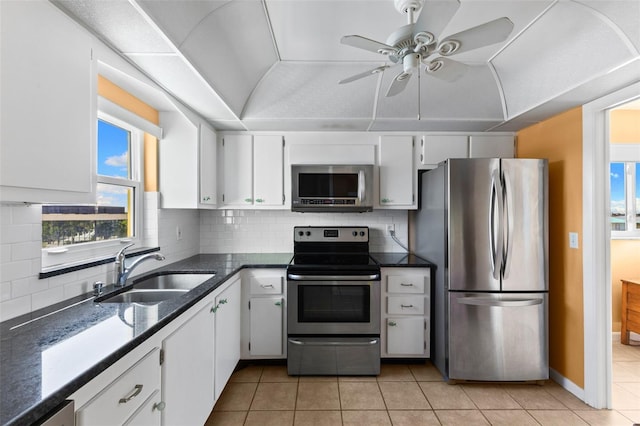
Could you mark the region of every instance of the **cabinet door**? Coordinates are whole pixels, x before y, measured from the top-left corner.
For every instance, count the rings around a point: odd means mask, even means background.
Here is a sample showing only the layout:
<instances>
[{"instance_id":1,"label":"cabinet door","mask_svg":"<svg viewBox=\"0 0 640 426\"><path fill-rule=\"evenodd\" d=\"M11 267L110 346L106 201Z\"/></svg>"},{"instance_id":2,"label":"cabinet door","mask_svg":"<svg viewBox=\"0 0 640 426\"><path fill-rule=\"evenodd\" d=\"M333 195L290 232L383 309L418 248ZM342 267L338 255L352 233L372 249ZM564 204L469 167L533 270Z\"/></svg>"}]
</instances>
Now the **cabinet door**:
<instances>
[{"instance_id":1,"label":"cabinet door","mask_svg":"<svg viewBox=\"0 0 640 426\"><path fill-rule=\"evenodd\" d=\"M2 1L0 6L2 19L0 90L2 94L2 110L0 126L0 186L0 201L95 203L94 174L97 111L96 78L92 57L90 35L72 22L54 6L48 2L16 2Z\"/></svg>"},{"instance_id":2,"label":"cabinet door","mask_svg":"<svg viewBox=\"0 0 640 426\"><path fill-rule=\"evenodd\" d=\"M253 162L252 135L226 135L223 140L224 187L223 202L226 205L243 205L247 206L253 204Z\"/></svg>"},{"instance_id":3,"label":"cabinet door","mask_svg":"<svg viewBox=\"0 0 640 426\"><path fill-rule=\"evenodd\" d=\"M256 135L254 138L253 150L254 162L254 202L256 207L263 206L282 206L284 202L284 181L283 174L284 170L283 159L283 140L282 136L272 136Z\"/></svg>"},{"instance_id":4,"label":"cabinet door","mask_svg":"<svg viewBox=\"0 0 640 426\"><path fill-rule=\"evenodd\" d=\"M240 358L241 308L241 288L240 279L237 278L224 290L215 298L215 399L217 400L234 370Z\"/></svg>"},{"instance_id":5,"label":"cabinet door","mask_svg":"<svg viewBox=\"0 0 640 426\"><path fill-rule=\"evenodd\" d=\"M471 136L469 144L470 146L470 158L514 158L514 137L511 135L483 135L481 136Z\"/></svg>"},{"instance_id":6,"label":"cabinet door","mask_svg":"<svg viewBox=\"0 0 640 426\"><path fill-rule=\"evenodd\" d=\"M464 135L425 135L422 140L421 145L421 150L420 161L422 165L429 165L434 167L441 162L449 158L468 158L468 136Z\"/></svg>"},{"instance_id":7,"label":"cabinet door","mask_svg":"<svg viewBox=\"0 0 640 426\"><path fill-rule=\"evenodd\" d=\"M387 353L390 355L422 355L425 351L425 321L424 317L411 317L407 318L388 318L386 326L387 330Z\"/></svg>"},{"instance_id":8,"label":"cabinet door","mask_svg":"<svg viewBox=\"0 0 640 426\"><path fill-rule=\"evenodd\" d=\"M415 206L414 187L413 146L413 136L382 136L380 139L379 185L380 205L383 208L389 206L401 206L405 208Z\"/></svg>"},{"instance_id":9,"label":"cabinet door","mask_svg":"<svg viewBox=\"0 0 640 426\"><path fill-rule=\"evenodd\" d=\"M164 425L199 424L204 424L212 409L215 401L213 385L214 381L214 316L212 312L213 304L209 303L183 325L163 341L164 359L162 370L162 399L166 404L163 414Z\"/></svg>"},{"instance_id":10,"label":"cabinet door","mask_svg":"<svg viewBox=\"0 0 640 426\"><path fill-rule=\"evenodd\" d=\"M283 353L283 313L284 305L282 297L265 297L263 298L252 298L250 302L250 351L251 355L262 356L281 356Z\"/></svg>"},{"instance_id":11,"label":"cabinet door","mask_svg":"<svg viewBox=\"0 0 640 426\"><path fill-rule=\"evenodd\" d=\"M200 204L215 206L217 204L216 175L217 155L216 134L210 128L202 124L200 128Z\"/></svg>"}]
</instances>

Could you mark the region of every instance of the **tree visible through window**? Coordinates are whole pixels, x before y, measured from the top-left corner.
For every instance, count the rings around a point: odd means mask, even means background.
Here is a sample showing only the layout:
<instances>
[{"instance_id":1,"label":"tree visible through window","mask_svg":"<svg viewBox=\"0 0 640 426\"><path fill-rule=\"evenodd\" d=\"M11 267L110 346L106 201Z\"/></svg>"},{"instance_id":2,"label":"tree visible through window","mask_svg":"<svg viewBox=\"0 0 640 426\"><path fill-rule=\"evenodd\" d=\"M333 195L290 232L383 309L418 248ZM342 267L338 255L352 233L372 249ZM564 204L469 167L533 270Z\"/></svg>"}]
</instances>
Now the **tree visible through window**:
<instances>
[{"instance_id":1,"label":"tree visible through window","mask_svg":"<svg viewBox=\"0 0 640 426\"><path fill-rule=\"evenodd\" d=\"M136 193L139 187L138 175L133 158L135 156L132 147L132 131L102 119L98 123L97 160L97 201L95 205L43 205L42 210L42 248L47 248L133 237L134 233L134 213Z\"/></svg>"}]
</instances>

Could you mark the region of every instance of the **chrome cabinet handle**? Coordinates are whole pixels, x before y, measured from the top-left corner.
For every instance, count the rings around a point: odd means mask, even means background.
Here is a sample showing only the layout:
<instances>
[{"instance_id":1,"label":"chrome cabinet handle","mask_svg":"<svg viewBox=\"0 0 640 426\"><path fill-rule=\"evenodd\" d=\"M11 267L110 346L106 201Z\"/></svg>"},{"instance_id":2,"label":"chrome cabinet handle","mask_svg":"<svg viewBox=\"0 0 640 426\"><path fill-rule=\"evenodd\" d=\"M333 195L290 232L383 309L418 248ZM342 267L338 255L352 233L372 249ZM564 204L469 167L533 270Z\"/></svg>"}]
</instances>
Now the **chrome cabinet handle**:
<instances>
[{"instance_id":1,"label":"chrome cabinet handle","mask_svg":"<svg viewBox=\"0 0 640 426\"><path fill-rule=\"evenodd\" d=\"M269 288L273 289L274 287L274 285L270 284L261 284L260 286L265 289Z\"/></svg>"},{"instance_id":2,"label":"chrome cabinet handle","mask_svg":"<svg viewBox=\"0 0 640 426\"><path fill-rule=\"evenodd\" d=\"M140 394L143 388L143 385L139 384L135 385L135 386L132 394L126 397L119 400L119 403L126 403Z\"/></svg>"},{"instance_id":3,"label":"chrome cabinet handle","mask_svg":"<svg viewBox=\"0 0 640 426\"><path fill-rule=\"evenodd\" d=\"M415 306L411 305L407 305L401 304L401 308L412 308Z\"/></svg>"},{"instance_id":4,"label":"chrome cabinet handle","mask_svg":"<svg viewBox=\"0 0 640 426\"><path fill-rule=\"evenodd\" d=\"M382 198L381 201L381 203L389 203L393 201L387 198Z\"/></svg>"},{"instance_id":5,"label":"chrome cabinet handle","mask_svg":"<svg viewBox=\"0 0 640 426\"><path fill-rule=\"evenodd\" d=\"M253 201L253 199L251 198L245 198L244 201L248 203L252 203Z\"/></svg>"},{"instance_id":6,"label":"chrome cabinet handle","mask_svg":"<svg viewBox=\"0 0 640 426\"><path fill-rule=\"evenodd\" d=\"M257 198L254 200L258 203L261 203L265 201L265 200L261 198Z\"/></svg>"},{"instance_id":7,"label":"chrome cabinet handle","mask_svg":"<svg viewBox=\"0 0 640 426\"><path fill-rule=\"evenodd\" d=\"M412 287L413 285L413 283L400 283L401 286L408 287Z\"/></svg>"},{"instance_id":8,"label":"chrome cabinet handle","mask_svg":"<svg viewBox=\"0 0 640 426\"><path fill-rule=\"evenodd\" d=\"M165 409L166 405L166 403L162 401L161 402L155 403L154 404L152 408L154 410L162 411Z\"/></svg>"},{"instance_id":9,"label":"chrome cabinet handle","mask_svg":"<svg viewBox=\"0 0 640 426\"><path fill-rule=\"evenodd\" d=\"M389 320L388 325L393 327L398 325L397 324L395 321L390 321Z\"/></svg>"},{"instance_id":10,"label":"chrome cabinet handle","mask_svg":"<svg viewBox=\"0 0 640 426\"><path fill-rule=\"evenodd\" d=\"M282 306L282 301L277 301L273 304L275 304L275 306Z\"/></svg>"},{"instance_id":11,"label":"chrome cabinet handle","mask_svg":"<svg viewBox=\"0 0 640 426\"><path fill-rule=\"evenodd\" d=\"M219 302L219 304L226 304L228 302L227 299L221 299Z\"/></svg>"}]
</instances>

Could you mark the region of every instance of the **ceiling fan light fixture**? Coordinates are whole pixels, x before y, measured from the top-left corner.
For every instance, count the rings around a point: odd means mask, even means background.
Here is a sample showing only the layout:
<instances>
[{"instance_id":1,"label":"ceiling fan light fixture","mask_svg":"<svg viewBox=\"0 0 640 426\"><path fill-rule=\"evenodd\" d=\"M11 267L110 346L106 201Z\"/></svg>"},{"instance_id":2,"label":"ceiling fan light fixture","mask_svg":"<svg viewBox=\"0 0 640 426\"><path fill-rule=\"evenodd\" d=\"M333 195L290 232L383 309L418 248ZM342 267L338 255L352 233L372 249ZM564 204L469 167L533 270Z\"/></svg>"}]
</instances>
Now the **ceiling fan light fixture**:
<instances>
[{"instance_id":1,"label":"ceiling fan light fixture","mask_svg":"<svg viewBox=\"0 0 640 426\"><path fill-rule=\"evenodd\" d=\"M421 55L416 53L412 53L405 55L403 58L403 69L405 73L410 73L410 72L418 67L420 63L421 57Z\"/></svg>"},{"instance_id":2,"label":"ceiling fan light fixture","mask_svg":"<svg viewBox=\"0 0 640 426\"><path fill-rule=\"evenodd\" d=\"M460 49L461 45L460 41L454 40L449 40L445 41L439 45L437 50L440 55L444 56L448 56L453 54Z\"/></svg>"}]
</instances>

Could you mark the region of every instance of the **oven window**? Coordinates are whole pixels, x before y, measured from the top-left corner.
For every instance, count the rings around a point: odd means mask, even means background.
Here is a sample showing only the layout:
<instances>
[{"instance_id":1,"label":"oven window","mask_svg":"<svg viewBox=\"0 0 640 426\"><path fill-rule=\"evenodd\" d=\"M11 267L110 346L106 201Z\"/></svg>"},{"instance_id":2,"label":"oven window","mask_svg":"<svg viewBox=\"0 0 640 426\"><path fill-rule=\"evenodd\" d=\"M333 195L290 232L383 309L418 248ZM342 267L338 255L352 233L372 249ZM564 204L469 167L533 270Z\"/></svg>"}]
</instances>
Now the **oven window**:
<instances>
[{"instance_id":1,"label":"oven window","mask_svg":"<svg viewBox=\"0 0 640 426\"><path fill-rule=\"evenodd\" d=\"M298 196L303 197L318 198L323 197L336 198L357 197L358 193L358 173L300 173L298 177Z\"/></svg>"},{"instance_id":2,"label":"oven window","mask_svg":"<svg viewBox=\"0 0 640 426\"><path fill-rule=\"evenodd\" d=\"M370 323L370 293L371 289L369 285L328 285L298 285L298 322L303 323L307 322L324 323L342 323L346 322L359 323Z\"/></svg>"}]
</instances>

